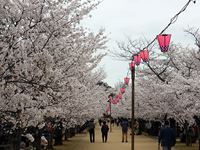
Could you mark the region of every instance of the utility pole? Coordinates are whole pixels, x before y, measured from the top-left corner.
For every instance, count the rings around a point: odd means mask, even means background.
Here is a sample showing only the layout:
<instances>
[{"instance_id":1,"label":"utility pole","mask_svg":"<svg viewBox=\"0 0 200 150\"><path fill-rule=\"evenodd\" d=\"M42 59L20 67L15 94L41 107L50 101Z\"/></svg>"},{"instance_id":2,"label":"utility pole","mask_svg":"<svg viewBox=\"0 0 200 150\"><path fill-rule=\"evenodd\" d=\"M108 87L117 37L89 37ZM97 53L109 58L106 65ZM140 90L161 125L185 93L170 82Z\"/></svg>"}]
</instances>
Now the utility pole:
<instances>
[{"instance_id":1,"label":"utility pole","mask_svg":"<svg viewBox=\"0 0 200 150\"><path fill-rule=\"evenodd\" d=\"M110 113L110 132L112 132L112 127L111 123L112 119L111 114L111 100L109 100Z\"/></svg>"},{"instance_id":2,"label":"utility pole","mask_svg":"<svg viewBox=\"0 0 200 150\"><path fill-rule=\"evenodd\" d=\"M112 97L113 99L114 95L113 93L109 93L111 94L107 97L110 99L106 102L109 102L110 114L110 132L112 132L112 124L111 126L112 117L111 104L112 106L110 97Z\"/></svg>"},{"instance_id":3,"label":"utility pole","mask_svg":"<svg viewBox=\"0 0 200 150\"><path fill-rule=\"evenodd\" d=\"M131 125L131 150L134 150L134 120L135 122L134 113L134 107L135 93L135 67L132 67L131 72L132 87L132 110Z\"/></svg>"}]
</instances>

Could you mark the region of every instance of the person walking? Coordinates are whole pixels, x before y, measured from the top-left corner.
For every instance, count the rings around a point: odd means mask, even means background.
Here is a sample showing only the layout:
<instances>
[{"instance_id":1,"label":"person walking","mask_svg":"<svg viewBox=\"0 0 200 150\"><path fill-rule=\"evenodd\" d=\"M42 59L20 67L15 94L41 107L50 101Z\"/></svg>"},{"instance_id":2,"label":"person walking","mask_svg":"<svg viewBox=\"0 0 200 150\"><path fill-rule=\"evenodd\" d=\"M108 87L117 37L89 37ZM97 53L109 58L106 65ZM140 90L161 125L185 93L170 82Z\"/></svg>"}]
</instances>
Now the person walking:
<instances>
[{"instance_id":1,"label":"person walking","mask_svg":"<svg viewBox=\"0 0 200 150\"><path fill-rule=\"evenodd\" d=\"M134 126L134 133L135 135L139 135L140 132L139 127L139 123L136 119Z\"/></svg>"},{"instance_id":2,"label":"person walking","mask_svg":"<svg viewBox=\"0 0 200 150\"><path fill-rule=\"evenodd\" d=\"M102 124L102 121L100 117L99 119L99 126L103 125Z\"/></svg>"},{"instance_id":3,"label":"person walking","mask_svg":"<svg viewBox=\"0 0 200 150\"><path fill-rule=\"evenodd\" d=\"M174 146L176 142L176 137L175 132L171 127L170 129L169 122L167 121L165 121L165 125L163 129L162 127L159 134L158 143L158 147L160 150L160 142L162 147L163 147L163 150L171 150L171 146L172 147Z\"/></svg>"},{"instance_id":4,"label":"person walking","mask_svg":"<svg viewBox=\"0 0 200 150\"><path fill-rule=\"evenodd\" d=\"M105 142L106 143L107 142L107 138L109 129L108 124L107 126L106 121L104 121L102 127L101 126L102 138L102 142L104 143Z\"/></svg>"},{"instance_id":5,"label":"person walking","mask_svg":"<svg viewBox=\"0 0 200 150\"><path fill-rule=\"evenodd\" d=\"M125 142L128 142L127 138L129 123L128 125L128 120L127 119L123 119L121 123L122 131L122 142L124 142L124 136L125 138Z\"/></svg>"},{"instance_id":6,"label":"person walking","mask_svg":"<svg viewBox=\"0 0 200 150\"><path fill-rule=\"evenodd\" d=\"M95 142L95 128L94 119L91 119L88 124L88 129L90 136L90 142L93 143Z\"/></svg>"}]
</instances>

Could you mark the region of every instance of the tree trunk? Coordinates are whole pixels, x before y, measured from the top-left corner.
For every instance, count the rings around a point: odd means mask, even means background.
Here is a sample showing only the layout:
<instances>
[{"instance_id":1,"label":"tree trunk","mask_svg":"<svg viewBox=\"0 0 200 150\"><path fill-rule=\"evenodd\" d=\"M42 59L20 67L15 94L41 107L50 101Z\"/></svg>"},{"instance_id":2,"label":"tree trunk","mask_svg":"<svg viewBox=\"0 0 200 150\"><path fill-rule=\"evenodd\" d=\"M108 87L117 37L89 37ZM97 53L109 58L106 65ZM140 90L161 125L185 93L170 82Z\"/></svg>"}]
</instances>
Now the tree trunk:
<instances>
[{"instance_id":1,"label":"tree trunk","mask_svg":"<svg viewBox=\"0 0 200 150\"><path fill-rule=\"evenodd\" d=\"M200 150L200 126L198 124L198 146L199 144L198 149L199 150Z\"/></svg>"},{"instance_id":2,"label":"tree trunk","mask_svg":"<svg viewBox=\"0 0 200 150\"><path fill-rule=\"evenodd\" d=\"M38 127L37 129L36 127L36 131L35 142L34 141L35 145L33 146L35 146L36 150L41 150L41 132Z\"/></svg>"},{"instance_id":3,"label":"tree trunk","mask_svg":"<svg viewBox=\"0 0 200 150\"><path fill-rule=\"evenodd\" d=\"M53 147L53 134L54 133L50 132L48 140L48 144L47 148L51 150L55 149Z\"/></svg>"},{"instance_id":4,"label":"tree trunk","mask_svg":"<svg viewBox=\"0 0 200 150\"><path fill-rule=\"evenodd\" d=\"M186 141L186 146L190 146L191 143L188 131L188 123L186 122L185 121L184 128L186 132L185 131Z\"/></svg>"},{"instance_id":5,"label":"tree trunk","mask_svg":"<svg viewBox=\"0 0 200 150\"><path fill-rule=\"evenodd\" d=\"M15 143L15 150L20 150L21 136L21 129L20 126L17 130L16 128L16 132Z\"/></svg>"}]
</instances>

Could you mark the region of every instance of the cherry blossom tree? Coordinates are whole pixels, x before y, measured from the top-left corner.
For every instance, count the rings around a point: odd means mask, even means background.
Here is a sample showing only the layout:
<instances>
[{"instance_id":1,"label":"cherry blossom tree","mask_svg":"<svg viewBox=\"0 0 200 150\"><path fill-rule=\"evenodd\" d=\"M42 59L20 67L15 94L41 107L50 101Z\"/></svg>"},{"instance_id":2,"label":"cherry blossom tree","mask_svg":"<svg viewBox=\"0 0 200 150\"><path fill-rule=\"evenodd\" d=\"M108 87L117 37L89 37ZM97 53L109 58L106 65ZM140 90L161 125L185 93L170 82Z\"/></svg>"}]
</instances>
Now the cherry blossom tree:
<instances>
[{"instance_id":1,"label":"cherry blossom tree","mask_svg":"<svg viewBox=\"0 0 200 150\"><path fill-rule=\"evenodd\" d=\"M0 111L4 121L11 121L14 123L20 122L22 127L26 127L30 125L36 126L44 121L44 116L61 117L65 118L69 125L83 120L92 114L95 118L97 114L92 113L96 109L100 110L99 98L97 98L99 90L96 83L104 79L104 74L102 70L95 69L105 54L101 51L106 48L105 44L107 40L103 30L95 34L88 31L80 25L81 20L88 15L90 11L94 9L100 3L95 1L67 0L11 0L5 1L1 0L0 7L0 59L0 92L0 103Z\"/></svg>"}]
</instances>

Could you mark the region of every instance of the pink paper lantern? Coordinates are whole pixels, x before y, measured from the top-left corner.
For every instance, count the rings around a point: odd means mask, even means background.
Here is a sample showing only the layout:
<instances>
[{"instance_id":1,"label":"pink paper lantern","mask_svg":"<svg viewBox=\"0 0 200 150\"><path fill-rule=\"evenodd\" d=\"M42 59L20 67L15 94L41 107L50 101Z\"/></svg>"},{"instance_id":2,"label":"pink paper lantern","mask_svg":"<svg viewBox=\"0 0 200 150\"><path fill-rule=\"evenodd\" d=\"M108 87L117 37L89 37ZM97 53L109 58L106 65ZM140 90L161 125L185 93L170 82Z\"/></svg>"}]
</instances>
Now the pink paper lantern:
<instances>
[{"instance_id":1,"label":"pink paper lantern","mask_svg":"<svg viewBox=\"0 0 200 150\"><path fill-rule=\"evenodd\" d=\"M122 99L122 94L118 94L116 97L119 99Z\"/></svg>"},{"instance_id":2,"label":"pink paper lantern","mask_svg":"<svg viewBox=\"0 0 200 150\"><path fill-rule=\"evenodd\" d=\"M115 99L114 103L112 104L117 104L119 102L118 99Z\"/></svg>"},{"instance_id":3,"label":"pink paper lantern","mask_svg":"<svg viewBox=\"0 0 200 150\"><path fill-rule=\"evenodd\" d=\"M124 78L124 82L127 86L129 83L130 78L126 77Z\"/></svg>"},{"instance_id":4,"label":"pink paper lantern","mask_svg":"<svg viewBox=\"0 0 200 150\"><path fill-rule=\"evenodd\" d=\"M114 99L111 100L113 101L109 101L113 104L114 103Z\"/></svg>"},{"instance_id":5,"label":"pink paper lantern","mask_svg":"<svg viewBox=\"0 0 200 150\"><path fill-rule=\"evenodd\" d=\"M161 52L167 52L169 48L170 41L171 37L171 34L159 34L161 35L157 35L157 39L161 50Z\"/></svg>"},{"instance_id":6,"label":"pink paper lantern","mask_svg":"<svg viewBox=\"0 0 200 150\"><path fill-rule=\"evenodd\" d=\"M112 96L109 96L110 103L113 99Z\"/></svg>"},{"instance_id":7,"label":"pink paper lantern","mask_svg":"<svg viewBox=\"0 0 200 150\"><path fill-rule=\"evenodd\" d=\"M141 56L139 55L135 55L134 57L134 61L137 66L140 64L141 60Z\"/></svg>"},{"instance_id":8,"label":"pink paper lantern","mask_svg":"<svg viewBox=\"0 0 200 150\"><path fill-rule=\"evenodd\" d=\"M147 49L145 49L141 51L140 52L139 54L141 58L144 62L147 62L149 59L149 53Z\"/></svg>"},{"instance_id":9,"label":"pink paper lantern","mask_svg":"<svg viewBox=\"0 0 200 150\"><path fill-rule=\"evenodd\" d=\"M130 62L132 63L129 63L130 70L132 70L134 66L135 65L133 61Z\"/></svg>"},{"instance_id":10,"label":"pink paper lantern","mask_svg":"<svg viewBox=\"0 0 200 150\"><path fill-rule=\"evenodd\" d=\"M116 99L114 98L111 102L112 104L116 104Z\"/></svg>"},{"instance_id":11,"label":"pink paper lantern","mask_svg":"<svg viewBox=\"0 0 200 150\"><path fill-rule=\"evenodd\" d=\"M106 112L108 113L110 111L110 107L108 106L107 105Z\"/></svg>"},{"instance_id":12,"label":"pink paper lantern","mask_svg":"<svg viewBox=\"0 0 200 150\"><path fill-rule=\"evenodd\" d=\"M119 98L116 98L116 99L117 104L120 100Z\"/></svg>"},{"instance_id":13,"label":"pink paper lantern","mask_svg":"<svg viewBox=\"0 0 200 150\"><path fill-rule=\"evenodd\" d=\"M125 92L125 88L120 88L120 91L123 95Z\"/></svg>"}]
</instances>

